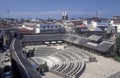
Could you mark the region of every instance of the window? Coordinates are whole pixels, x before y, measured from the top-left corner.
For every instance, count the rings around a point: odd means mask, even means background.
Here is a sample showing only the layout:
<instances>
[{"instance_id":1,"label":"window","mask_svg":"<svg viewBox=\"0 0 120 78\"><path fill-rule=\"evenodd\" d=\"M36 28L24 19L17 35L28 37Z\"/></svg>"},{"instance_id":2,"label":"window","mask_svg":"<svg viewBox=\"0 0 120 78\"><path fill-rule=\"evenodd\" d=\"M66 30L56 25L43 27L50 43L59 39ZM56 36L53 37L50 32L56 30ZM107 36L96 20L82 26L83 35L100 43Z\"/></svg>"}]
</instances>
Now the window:
<instances>
[{"instance_id":1,"label":"window","mask_svg":"<svg viewBox=\"0 0 120 78\"><path fill-rule=\"evenodd\" d=\"M53 28L53 26L50 27Z\"/></svg>"},{"instance_id":2,"label":"window","mask_svg":"<svg viewBox=\"0 0 120 78\"><path fill-rule=\"evenodd\" d=\"M56 29L58 26L55 26Z\"/></svg>"},{"instance_id":3,"label":"window","mask_svg":"<svg viewBox=\"0 0 120 78\"><path fill-rule=\"evenodd\" d=\"M45 26L42 27L45 28Z\"/></svg>"}]
</instances>

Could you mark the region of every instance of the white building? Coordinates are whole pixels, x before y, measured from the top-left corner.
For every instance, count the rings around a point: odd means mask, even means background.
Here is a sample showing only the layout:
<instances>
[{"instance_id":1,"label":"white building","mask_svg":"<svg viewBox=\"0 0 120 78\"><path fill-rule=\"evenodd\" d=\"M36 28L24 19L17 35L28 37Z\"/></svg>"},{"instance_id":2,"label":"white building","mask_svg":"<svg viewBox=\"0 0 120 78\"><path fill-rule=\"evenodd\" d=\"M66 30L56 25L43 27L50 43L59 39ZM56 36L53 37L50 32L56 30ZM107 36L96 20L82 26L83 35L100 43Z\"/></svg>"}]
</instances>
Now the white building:
<instances>
[{"instance_id":1,"label":"white building","mask_svg":"<svg viewBox=\"0 0 120 78\"><path fill-rule=\"evenodd\" d=\"M74 24L73 23L69 21L65 21L64 24L65 28L67 33L74 32L75 32L74 29Z\"/></svg>"},{"instance_id":2,"label":"white building","mask_svg":"<svg viewBox=\"0 0 120 78\"><path fill-rule=\"evenodd\" d=\"M30 30L34 30L34 28L36 28L37 23L25 22L22 24L22 28L25 28ZM21 28L21 27L20 26L20 28Z\"/></svg>"},{"instance_id":3,"label":"white building","mask_svg":"<svg viewBox=\"0 0 120 78\"><path fill-rule=\"evenodd\" d=\"M112 26L116 26L117 28L117 33L120 33L120 16L115 16L111 19L110 24Z\"/></svg>"},{"instance_id":4,"label":"white building","mask_svg":"<svg viewBox=\"0 0 120 78\"><path fill-rule=\"evenodd\" d=\"M80 32L84 31L88 31L88 27L84 24L83 24L82 20L78 19L79 20L70 20L65 22L65 27L67 32L69 33Z\"/></svg>"},{"instance_id":5,"label":"white building","mask_svg":"<svg viewBox=\"0 0 120 78\"><path fill-rule=\"evenodd\" d=\"M109 26L109 20L102 18L92 17L94 18L88 18L83 20L83 25L84 23L87 27L88 25L89 30L92 31L96 31L94 30L98 31L96 29L104 28L105 27Z\"/></svg>"},{"instance_id":6,"label":"white building","mask_svg":"<svg viewBox=\"0 0 120 78\"><path fill-rule=\"evenodd\" d=\"M23 23L22 27L18 27L21 28L25 28L30 30L34 30L36 34L37 33L64 33L65 31L65 29L63 25L59 23L50 22L46 22L34 23L28 22L30 23Z\"/></svg>"},{"instance_id":7,"label":"white building","mask_svg":"<svg viewBox=\"0 0 120 78\"><path fill-rule=\"evenodd\" d=\"M63 25L59 23L47 22L45 23L39 23L38 25L40 28L39 32L42 33L61 33L65 32L65 29Z\"/></svg>"}]
</instances>

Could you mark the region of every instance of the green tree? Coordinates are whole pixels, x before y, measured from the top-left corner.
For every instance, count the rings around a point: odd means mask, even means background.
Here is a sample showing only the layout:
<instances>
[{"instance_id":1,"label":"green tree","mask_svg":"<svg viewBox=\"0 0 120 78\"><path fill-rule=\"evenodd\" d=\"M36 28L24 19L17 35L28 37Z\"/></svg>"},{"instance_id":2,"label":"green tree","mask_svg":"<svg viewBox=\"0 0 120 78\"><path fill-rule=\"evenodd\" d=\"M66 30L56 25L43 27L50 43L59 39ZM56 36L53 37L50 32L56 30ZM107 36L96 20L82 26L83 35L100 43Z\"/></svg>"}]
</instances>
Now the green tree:
<instances>
[{"instance_id":1,"label":"green tree","mask_svg":"<svg viewBox=\"0 0 120 78\"><path fill-rule=\"evenodd\" d=\"M49 22L53 22L53 19L49 18L46 20Z\"/></svg>"},{"instance_id":2,"label":"green tree","mask_svg":"<svg viewBox=\"0 0 120 78\"><path fill-rule=\"evenodd\" d=\"M116 39L115 46L115 50L118 56L119 55L120 57L120 37L117 37Z\"/></svg>"}]
</instances>

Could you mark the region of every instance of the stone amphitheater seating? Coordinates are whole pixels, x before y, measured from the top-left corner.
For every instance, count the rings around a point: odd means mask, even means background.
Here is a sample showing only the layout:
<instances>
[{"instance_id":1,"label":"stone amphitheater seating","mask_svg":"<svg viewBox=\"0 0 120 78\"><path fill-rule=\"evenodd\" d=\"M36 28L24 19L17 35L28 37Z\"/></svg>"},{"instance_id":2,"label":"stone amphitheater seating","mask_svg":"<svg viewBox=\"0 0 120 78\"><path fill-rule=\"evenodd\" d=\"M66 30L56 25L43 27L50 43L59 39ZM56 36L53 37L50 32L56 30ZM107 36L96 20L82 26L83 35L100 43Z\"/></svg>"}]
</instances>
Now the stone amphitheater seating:
<instances>
[{"instance_id":1,"label":"stone amphitheater seating","mask_svg":"<svg viewBox=\"0 0 120 78\"><path fill-rule=\"evenodd\" d=\"M86 53L88 52L84 52L83 50L73 47L70 47L66 48L63 50L59 50L51 48L43 47L40 48L37 48L36 52L35 53L36 56L40 55L40 57L44 57L48 59L49 59L53 57L60 60L60 62L56 63L54 63L52 67L51 66L50 71L65 78L77 78L81 75L85 68L85 64L86 65L84 60L82 59L87 59L92 56ZM55 62L52 58L51 61L52 60Z\"/></svg>"},{"instance_id":2,"label":"stone amphitheater seating","mask_svg":"<svg viewBox=\"0 0 120 78\"><path fill-rule=\"evenodd\" d=\"M49 56L54 53L58 51L57 49L46 47L40 47L36 49L34 54L37 56L39 56L44 57Z\"/></svg>"}]
</instances>

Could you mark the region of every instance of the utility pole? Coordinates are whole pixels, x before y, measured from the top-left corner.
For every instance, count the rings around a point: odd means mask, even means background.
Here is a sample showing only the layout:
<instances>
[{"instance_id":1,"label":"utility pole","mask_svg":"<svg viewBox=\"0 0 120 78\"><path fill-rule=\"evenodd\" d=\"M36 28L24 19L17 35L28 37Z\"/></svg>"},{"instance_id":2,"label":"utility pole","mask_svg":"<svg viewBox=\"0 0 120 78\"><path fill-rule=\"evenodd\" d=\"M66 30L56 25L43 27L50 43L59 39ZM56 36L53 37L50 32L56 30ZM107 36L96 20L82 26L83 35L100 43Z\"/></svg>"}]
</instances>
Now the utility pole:
<instances>
[{"instance_id":1,"label":"utility pole","mask_svg":"<svg viewBox=\"0 0 120 78\"><path fill-rule=\"evenodd\" d=\"M7 11L8 17L9 19L9 10Z\"/></svg>"},{"instance_id":2,"label":"utility pole","mask_svg":"<svg viewBox=\"0 0 120 78\"><path fill-rule=\"evenodd\" d=\"M7 23L9 23L9 10L7 10L7 16L8 14L7 19Z\"/></svg>"}]
</instances>

